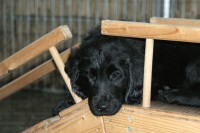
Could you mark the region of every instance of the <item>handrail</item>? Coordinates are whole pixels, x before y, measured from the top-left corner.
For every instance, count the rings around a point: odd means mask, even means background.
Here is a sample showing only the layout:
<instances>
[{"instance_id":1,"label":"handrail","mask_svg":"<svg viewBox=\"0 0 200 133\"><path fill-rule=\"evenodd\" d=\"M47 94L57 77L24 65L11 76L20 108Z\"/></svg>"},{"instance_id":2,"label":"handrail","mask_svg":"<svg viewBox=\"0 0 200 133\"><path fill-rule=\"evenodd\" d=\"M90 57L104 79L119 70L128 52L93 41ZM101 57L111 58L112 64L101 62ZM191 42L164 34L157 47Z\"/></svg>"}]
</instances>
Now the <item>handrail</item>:
<instances>
[{"instance_id":1,"label":"handrail","mask_svg":"<svg viewBox=\"0 0 200 133\"><path fill-rule=\"evenodd\" d=\"M102 34L107 35L115 36L132 37L145 38L162 40L181 41L185 42L189 42L200 43L200 38L199 40L200 32L200 28L191 26L170 25L146 23L136 22L114 21L106 20L105 20L103 21L102 22Z\"/></svg>"},{"instance_id":2,"label":"handrail","mask_svg":"<svg viewBox=\"0 0 200 133\"><path fill-rule=\"evenodd\" d=\"M166 18L152 17L151 19L150 17L150 22L155 24L159 24L172 25L187 26L199 27L200 25L200 20L194 19L190 19L176 18Z\"/></svg>"}]
</instances>

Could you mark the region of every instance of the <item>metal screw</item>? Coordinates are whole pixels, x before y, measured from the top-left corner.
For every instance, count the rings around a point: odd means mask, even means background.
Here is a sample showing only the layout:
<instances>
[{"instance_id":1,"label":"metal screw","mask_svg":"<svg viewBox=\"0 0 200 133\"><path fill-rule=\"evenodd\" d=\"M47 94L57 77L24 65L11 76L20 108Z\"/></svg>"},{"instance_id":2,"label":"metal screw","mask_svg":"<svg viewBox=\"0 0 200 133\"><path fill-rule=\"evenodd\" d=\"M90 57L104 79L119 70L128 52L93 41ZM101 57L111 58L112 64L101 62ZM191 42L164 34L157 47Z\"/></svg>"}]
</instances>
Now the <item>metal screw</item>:
<instances>
[{"instance_id":1,"label":"metal screw","mask_svg":"<svg viewBox=\"0 0 200 133\"><path fill-rule=\"evenodd\" d=\"M107 121L110 122L111 122L111 119L107 118Z\"/></svg>"},{"instance_id":2,"label":"metal screw","mask_svg":"<svg viewBox=\"0 0 200 133\"><path fill-rule=\"evenodd\" d=\"M133 122L133 117L132 116L128 116L128 120L131 122Z\"/></svg>"},{"instance_id":3,"label":"metal screw","mask_svg":"<svg viewBox=\"0 0 200 133\"><path fill-rule=\"evenodd\" d=\"M132 132L133 129L130 127L126 128L128 129L128 132Z\"/></svg>"}]
</instances>

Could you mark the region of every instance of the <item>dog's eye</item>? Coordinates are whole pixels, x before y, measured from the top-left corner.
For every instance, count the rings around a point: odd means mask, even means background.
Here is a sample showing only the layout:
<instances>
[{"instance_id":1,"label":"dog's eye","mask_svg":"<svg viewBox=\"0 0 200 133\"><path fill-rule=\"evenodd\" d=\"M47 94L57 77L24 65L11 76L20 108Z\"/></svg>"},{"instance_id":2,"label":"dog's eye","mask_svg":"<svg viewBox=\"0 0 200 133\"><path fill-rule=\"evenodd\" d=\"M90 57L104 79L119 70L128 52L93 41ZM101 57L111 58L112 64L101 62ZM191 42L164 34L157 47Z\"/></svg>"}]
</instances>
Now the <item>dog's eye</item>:
<instances>
[{"instance_id":1,"label":"dog's eye","mask_svg":"<svg viewBox=\"0 0 200 133\"><path fill-rule=\"evenodd\" d=\"M90 69L92 70L88 71L87 76L88 74L89 78L93 80L94 81L96 81L97 77L97 71L94 69Z\"/></svg>"},{"instance_id":2,"label":"dog's eye","mask_svg":"<svg viewBox=\"0 0 200 133\"><path fill-rule=\"evenodd\" d=\"M113 81L114 80L115 80L121 77L121 74L119 70L117 70L113 71L109 76L109 79Z\"/></svg>"}]
</instances>

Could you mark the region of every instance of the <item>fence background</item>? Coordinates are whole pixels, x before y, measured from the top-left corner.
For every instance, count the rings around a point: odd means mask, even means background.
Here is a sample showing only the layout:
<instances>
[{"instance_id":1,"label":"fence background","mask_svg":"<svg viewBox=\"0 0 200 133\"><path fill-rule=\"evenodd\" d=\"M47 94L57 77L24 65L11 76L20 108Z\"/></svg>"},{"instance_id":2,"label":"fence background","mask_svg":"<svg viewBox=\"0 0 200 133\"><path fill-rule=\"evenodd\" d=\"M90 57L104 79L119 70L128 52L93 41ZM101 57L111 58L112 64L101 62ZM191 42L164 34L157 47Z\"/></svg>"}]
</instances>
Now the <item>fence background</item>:
<instances>
[{"instance_id":1,"label":"fence background","mask_svg":"<svg viewBox=\"0 0 200 133\"><path fill-rule=\"evenodd\" d=\"M73 38L65 43L58 46L60 52L81 41L82 37L84 37L87 33L87 32L100 23L102 19L127 20L131 21L148 22L150 17L154 16L159 17L164 17L191 18L198 19L200 14L200 0L128 0L1 0L0 5L0 25L1 23L0 32L0 62L4 59L21 49L48 32L60 25L67 24L70 28L73 34ZM55 72L51 74L46 76L42 79L36 82L27 88L53 91L57 91L61 90L63 83L58 72ZM12 80L31 69L40 64L51 57L47 51L46 53L40 56L32 61L28 63L23 67L8 76L0 83L1 86Z\"/></svg>"},{"instance_id":2,"label":"fence background","mask_svg":"<svg viewBox=\"0 0 200 133\"><path fill-rule=\"evenodd\" d=\"M131 21L148 22L150 17L161 17L184 18L200 19L200 0L0 0L0 62L9 56L18 51L43 35L60 25L67 24L72 32L73 38L58 46L60 52L81 41L82 38L87 35L87 32L100 23L102 19L127 20ZM23 90L0 102L0 132L4 133L5 132L13 133L20 132L29 127L51 116L51 109L55 106L58 101L65 97L66 93L63 93L65 89L63 81L58 71L56 71L29 85ZM7 76L7 77L0 81L0 87L40 64L51 58L49 52L48 52L29 62L19 69L14 71L14 73Z\"/></svg>"}]
</instances>

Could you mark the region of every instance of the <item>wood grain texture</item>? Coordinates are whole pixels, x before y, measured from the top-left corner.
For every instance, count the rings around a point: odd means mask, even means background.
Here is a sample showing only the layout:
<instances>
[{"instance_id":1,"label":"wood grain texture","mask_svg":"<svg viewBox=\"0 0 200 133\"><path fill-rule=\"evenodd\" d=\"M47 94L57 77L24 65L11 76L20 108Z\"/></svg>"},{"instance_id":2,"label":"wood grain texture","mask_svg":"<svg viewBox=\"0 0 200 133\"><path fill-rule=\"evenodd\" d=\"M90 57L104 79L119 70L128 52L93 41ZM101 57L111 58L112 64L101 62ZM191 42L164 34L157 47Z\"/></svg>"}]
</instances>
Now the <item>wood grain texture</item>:
<instances>
[{"instance_id":1,"label":"wood grain texture","mask_svg":"<svg viewBox=\"0 0 200 133\"><path fill-rule=\"evenodd\" d=\"M144 70L144 74L143 87L143 107L148 108L146 107L150 107L151 95L151 89L152 73L153 57L153 56L154 40L152 39L146 39L145 52Z\"/></svg>"},{"instance_id":2,"label":"wood grain texture","mask_svg":"<svg viewBox=\"0 0 200 133\"><path fill-rule=\"evenodd\" d=\"M199 27L200 25L200 20L194 19L190 19L176 18L164 18L152 17L151 19L150 17L150 21L151 23L160 24L173 25L186 26L190 26Z\"/></svg>"},{"instance_id":3,"label":"wood grain texture","mask_svg":"<svg viewBox=\"0 0 200 133\"><path fill-rule=\"evenodd\" d=\"M181 41L186 42L190 42L199 43L200 41L199 37L200 35L200 28L194 27L169 25L154 24L148 23L131 22L123 21L117 21L106 20L102 21L102 34L106 35L117 36L129 37L144 38L152 39L165 40Z\"/></svg>"},{"instance_id":4,"label":"wood grain texture","mask_svg":"<svg viewBox=\"0 0 200 133\"><path fill-rule=\"evenodd\" d=\"M75 94L72 90L71 83L70 84L70 79L66 73L64 69L65 66L55 46L54 46L49 49L49 50L55 62L55 64L56 64L59 71L60 72L63 79L67 87L75 102L76 103L80 103L78 102L82 101L82 98Z\"/></svg>"},{"instance_id":5,"label":"wood grain texture","mask_svg":"<svg viewBox=\"0 0 200 133\"><path fill-rule=\"evenodd\" d=\"M68 26L64 25L66 26L61 26L55 29L42 37L34 42L30 44L26 47L22 49L13 55L9 57L0 63L0 77L2 77L4 76L11 71L22 65L35 57L49 49L49 48L58 44L63 41L72 37L72 35L68 27Z\"/></svg>"},{"instance_id":6,"label":"wood grain texture","mask_svg":"<svg viewBox=\"0 0 200 133\"><path fill-rule=\"evenodd\" d=\"M21 89L27 85L35 81L49 73L55 70L56 68L56 67L53 60L51 59L49 60L32 70L23 75L18 78L14 80L8 84L0 88L0 100L1 100L12 94L17 91ZM61 57L64 63L66 62L70 53L70 49L68 49L59 55L61 56ZM73 47L75 48L79 47L79 44L78 44Z\"/></svg>"},{"instance_id":7,"label":"wood grain texture","mask_svg":"<svg viewBox=\"0 0 200 133\"><path fill-rule=\"evenodd\" d=\"M152 102L151 108L144 109L141 105L135 106L127 105L123 105L119 112L115 115L111 116L103 116L103 121L101 121L101 117L96 117L90 112L87 99L79 103L74 105L71 107L63 111L59 115L59 119L57 118L49 119L38 124L26 130L25 133L36 133L34 132L42 133L46 132L51 133L64 133L68 132L79 133L103 133L103 123L105 126L105 132L108 133L189 133L200 133L200 108L189 107L173 105L168 104L164 104L160 102Z\"/></svg>"},{"instance_id":8,"label":"wood grain texture","mask_svg":"<svg viewBox=\"0 0 200 133\"><path fill-rule=\"evenodd\" d=\"M145 109L139 106L132 106L124 105L120 111L120 112L113 116L103 116L105 122L106 128L107 133L199 133L200 131L200 117L198 117L200 112L200 109L198 109L198 114L196 111L196 115L192 114L194 112L191 110L196 110L198 108L191 108L189 109L182 107L182 110L187 111L185 110L189 111L187 113L183 113L182 111L177 112L177 108L179 108L179 106L171 106L166 104L160 103L155 103L155 105L153 101L151 109L150 107ZM164 104L165 108L161 108Z\"/></svg>"},{"instance_id":9,"label":"wood grain texture","mask_svg":"<svg viewBox=\"0 0 200 133\"><path fill-rule=\"evenodd\" d=\"M101 117L99 117L93 116L93 115L90 111L87 103L87 99L73 106L66 110L63 111L65 112L60 114L65 114L59 117L61 118L57 120L52 122L52 123L45 121L42 122L24 131L24 133L36 133L34 132L41 133L102 133L103 131L103 127L101 121Z\"/></svg>"}]
</instances>

